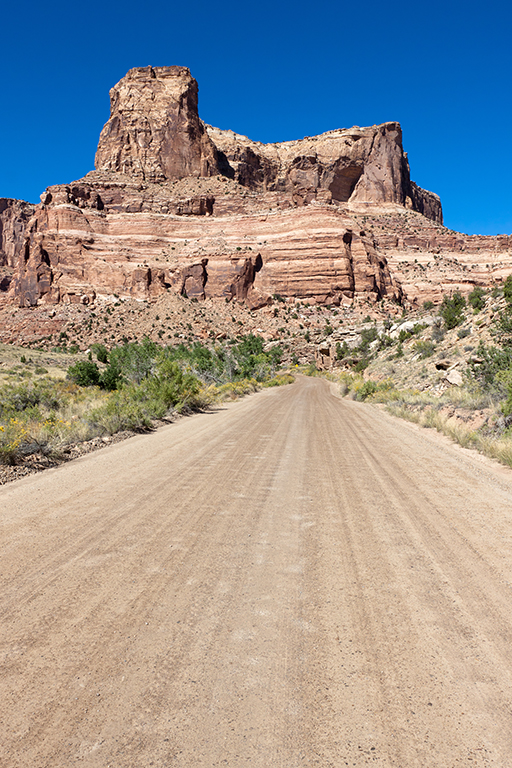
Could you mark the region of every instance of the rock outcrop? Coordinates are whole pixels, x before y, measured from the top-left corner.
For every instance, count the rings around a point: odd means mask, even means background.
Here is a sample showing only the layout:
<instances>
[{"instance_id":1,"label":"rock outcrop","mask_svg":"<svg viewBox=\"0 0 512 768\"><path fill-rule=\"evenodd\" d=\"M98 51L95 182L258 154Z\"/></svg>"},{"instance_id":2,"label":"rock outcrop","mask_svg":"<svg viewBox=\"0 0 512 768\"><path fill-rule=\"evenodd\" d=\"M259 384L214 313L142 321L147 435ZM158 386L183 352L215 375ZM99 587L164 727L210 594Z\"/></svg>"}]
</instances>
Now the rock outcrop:
<instances>
[{"instance_id":1,"label":"rock outcrop","mask_svg":"<svg viewBox=\"0 0 512 768\"><path fill-rule=\"evenodd\" d=\"M272 144L263 144L233 133L207 126L208 133L218 151L218 157L223 160L220 170L242 185L254 189L274 190L291 194L294 204L303 205L312 201L344 203L352 202L396 203L418 211L442 224L442 209L439 197L420 188L411 181L408 162L402 146L402 133L399 123L391 122L366 128L341 129L301 140Z\"/></svg>"},{"instance_id":2,"label":"rock outcrop","mask_svg":"<svg viewBox=\"0 0 512 768\"><path fill-rule=\"evenodd\" d=\"M209 176L217 172L217 162L216 151L198 115L198 90L197 83L185 67L172 66L168 67L132 68L110 92L111 116L101 132L95 163L97 169L109 172L120 172L145 181L154 182L191 176Z\"/></svg>"},{"instance_id":3,"label":"rock outcrop","mask_svg":"<svg viewBox=\"0 0 512 768\"><path fill-rule=\"evenodd\" d=\"M87 195L93 206L80 207L71 193L76 186L51 188L26 230L24 243L13 282L13 294L19 306L64 302L89 304L97 294L128 296L139 299L153 297L171 289L194 298L216 297L245 301L252 307L264 306L274 293L337 304L358 294L367 294L373 301L386 297L400 302L401 288L391 276L384 257L377 252L371 239L353 230L354 221L336 206L313 204L303 207L286 206L271 212L265 198L253 200L253 208L244 209L244 193L234 182L228 196L238 212L216 217L213 203L213 215L205 215L202 206L196 205L196 216L155 212L156 200L150 189L139 213L97 206L97 192ZM211 192L191 199L211 200L216 198ZM166 196L166 206L173 205L173 199Z\"/></svg>"},{"instance_id":4,"label":"rock outcrop","mask_svg":"<svg viewBox=\"0 0 512 768\"><path fill-rule=\"evenodd\" d=\"M18 265L24 242L24 234L29 221L35 211L35 206L19 200L0 198L0 305L4 302L5 296L11 285L14 271Z\"/></svg>"},{"instance_id":5,"label":"rock outcrop","mask_svg":"<svg viewBox=\"0 0 512 768\"><path fill-rule=\"evenodd\" d=\"M366 128L341 129L301 140L266 145L228 131L204 125L198 115L198 88L188 69L183 67L134 68L110 91L111 115L100 136L95 165L98 171L121 173L148 182L158 182L189 177L206 177L219 174L235 180L244 187L290 193L295 204L306 204L314 200L344 202L352 201L391 202L409 206L438 221L442 220L441 204L438 197L419 188L410 181L409 166L403 148L400 124L392 122Z\"/></svg>"},{"instance_id":6,"label":"rock outcrop","mask_svg":"<svg viewBox=\"0 0 512 768\"><path fill-rule=\"evenodd\" d=\"M443 228L440 198L412 183L399 123L391 122L366 128L341 129L295 141L264 145L234 133L203 125L197 113L197 83L185 67L148 67L131 70L111 91L111 115L100 136L95 170L73 183L48 187L36 207L16 201L0 201L0 262L5 266L0 278L0 298L23 307L59 303L91 304L98 295L117 295L145 299L170 291L200 299L220 297L245 302L253 308L264 306L273 294L335 304L366 296L372 302L383 300L419 302L424 294L437 300L446 287L466 290L490 277L498 245L485 237L474 241ZM470 254L482 269L460 262L455 277L450 277L450 258L438 270L439 289L428 283L424 263L439 267L443 249ZM497 280L512 266L508 239L504 258Z\"/></svg>"}]
</instances>

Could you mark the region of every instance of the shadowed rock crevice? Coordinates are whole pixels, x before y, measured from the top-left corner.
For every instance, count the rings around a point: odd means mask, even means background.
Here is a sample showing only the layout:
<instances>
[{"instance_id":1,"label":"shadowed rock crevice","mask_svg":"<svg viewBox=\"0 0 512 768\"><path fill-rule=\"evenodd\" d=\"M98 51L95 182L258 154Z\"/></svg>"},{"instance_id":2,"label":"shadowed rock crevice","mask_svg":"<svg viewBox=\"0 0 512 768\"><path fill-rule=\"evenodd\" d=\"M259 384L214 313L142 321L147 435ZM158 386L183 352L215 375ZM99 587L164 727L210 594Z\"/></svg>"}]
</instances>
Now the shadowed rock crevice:
<instances>
[{"instance_id":1,"label":"shadowed rock crevice","mask_svg":"<svg viewBox=\"0 0 512 768\"><path fill-rule=\"evenodd\" d=\"M339 168L335 170L333 180L329 186L329 190L332 195L332 199L339 202L348 202L363 172L363 168L357 165L353 165Z\"/></svg>"},{"instance_id":2,"label":"shadowed rock crevice","mask_svg":"<svg viewBox=\"0 0 512 768\"><path fill-rule=\"evenodd\" d=\"M181 274L181 284L179 292L183 296L190 298L195 298L202 301L206 298L205 287L208 280L208 273L206 268L209 260L205 258L198 264L194 264L185 269Z\"/></svg>"},{"instance_id":3,"label":"shadowed rock crevice","mask_svg":"<svg viewBox=\"0 0 512 768\"><path fill-rule=\"evenodd\" d=\"M243 302L247 302L254 308L268 303L269 296L256 296L254 293L254 283L256 275L263 268L263 261L260 253L253 260L252 257L246 258L240 266L236 265L237 274L229 286L227 293L227 297L231 300L235 300Z\"/></svg>"}]
</instances>

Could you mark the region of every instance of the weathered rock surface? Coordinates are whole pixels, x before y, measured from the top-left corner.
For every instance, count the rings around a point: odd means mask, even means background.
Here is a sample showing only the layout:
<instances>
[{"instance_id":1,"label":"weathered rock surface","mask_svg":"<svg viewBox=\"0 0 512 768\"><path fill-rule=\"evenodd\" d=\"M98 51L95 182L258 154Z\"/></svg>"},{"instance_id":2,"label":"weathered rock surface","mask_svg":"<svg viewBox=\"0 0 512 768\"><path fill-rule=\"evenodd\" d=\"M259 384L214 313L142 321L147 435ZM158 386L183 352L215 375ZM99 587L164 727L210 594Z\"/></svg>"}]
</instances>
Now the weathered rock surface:
<instances>
[{"instance_id":1,"label":"weathered rock surface","mask_svg":"<svg viewBox=\"0 0 512 768\"><path fill-rule=\"evenodd\" d=\"M188 214L158 213L153 190L139 190L142 211L133 212L117 205L98 205L98 199L107 199L103 187L82 183L66 187L50 188L27 229L12 291L20 306L64 302L88 304L99 294L148 298L171 289L195 298L219 297L246 301L252 307L263 306L275 293L337 304L358 294L367 294L375 300L385 297L400 302L401 288L392 279L384 259L374 248L372 240L354 231L352 218L335 206L312 204L305 208L289 205L271 212L263 199L244 210L244 193L236 192L237 185L233 182L229 195L235 212L216 217L212 190L188 199ZM166 208L176 208L176 201L166 196ZM127 199L131 199L133 188L128 186ZM213 215L204 215L211 204ZM92 201L92 207L82 207L84 202ZM88 193L76 196L77 188ZM180 205L186 205L180 194Z\"/></svg>"},{"instance_id":2,"label":"weathered rock surface","mask_svg":"<svg viewBox=\"0 0 512 768\"><path fill-rule=\"evenodd\" d=\"M197 83L185 67L172 66L168 67L132 68L110 92L111 116L101 132L95 163L97 170L120 172L150 182L194 176L209 176L217 172L217 162L216 151L206 132L198 114L198 90Z\"/></svg>"},{"instance_id":3,"label":"weathered rock surface","mask_svg":"<svg viewBox=\"0 0 512 768\"><path fill-rule=\"evenodd\" d=\"M101 133L95 164L98 171L122 173L149 182L156 182L191 177L206 177L218 174L234 179L244 187L291 193L294 204L302 205L317 199L323 202L336 201L395 202L419 211L437 221L443 221L439 197L411 183L407 158L403 150L400 124L392 122L377 126L337 130L301 140L266 145L228 131L223 131L203 124L198 115L198 88L188 69L183 67L134 68L110 91L111 116Z\"/></svg>"},{"instance_id":4,"label":"weathered rock surface","mask_svg":"<svg viewBox=\"0 0 512 768\"><path fill-rule=\"evenodd\" d=\"M11 284L14 269L17 267L21 250L24 242L24 233L28 223L34 212L35 206L19 200L0 198L0 306Z\"/></svg>"},{"instance_id":5,"label":"weathered rock surface","mask_svg":"<svg viewBox=\"0 0 512 768\"><path fill-rule=\"evenodd\" d=\"M0 201L0 258L8 272L0 277L0 299L24 307L58 303L91 304L99 294L149 299L170 291L202 300L211 297L246 302L251 308L263 307L276 294L338 305L364 296L372 301L438 301L445 291L457 289L469 292L474 285L502 279L512 268L511 239L473 238L444 229L439 198L412 183L399 123L338 130L300 140L268 145L202 124L197 110L197 83L183 66L133 69L111 90L111 115L100 136L95 170L73 183L48 187L37 207L15 201Z\"/></svg>"},{"instance_id":6,"label":"weathered rock surface","mask_svg":"<svg viewBox=\"0 0 512 768\"><path fill-rule=\"evenodd\" d=\"M512 235L485 236L464 234L452 231L412 211L405 212L396 206L364 208L353 206L352 213L359 226L364 228L376 244L377 251L385 256L391 273L401 284L404 292L412 306L421 307L424 302L440 303L444 295L459 291L466 296L476 285L487 288L500 285L512 271Z\"/></svg>"},{"instance_id":7,"label":"weathered rock surface","mask_svg":"<svg viewBox=\"0 0 512 768\"><path fill-rule=\"evenodd\" d=\"M377 126L335 130L321 135L300 140L265 145L234 133L207 126L208 133L219 152L217 157L226 159L222 171L243 185L255 189L275 190L290 193L295 204L302 205L312 201L345 203L351 202L397 203L418 211L438 222L442 222L442 210L439 196L421 189L410 181L409 165L402 146L402 133L399 123L391 122Z\"/></svg>"}]
</instances>

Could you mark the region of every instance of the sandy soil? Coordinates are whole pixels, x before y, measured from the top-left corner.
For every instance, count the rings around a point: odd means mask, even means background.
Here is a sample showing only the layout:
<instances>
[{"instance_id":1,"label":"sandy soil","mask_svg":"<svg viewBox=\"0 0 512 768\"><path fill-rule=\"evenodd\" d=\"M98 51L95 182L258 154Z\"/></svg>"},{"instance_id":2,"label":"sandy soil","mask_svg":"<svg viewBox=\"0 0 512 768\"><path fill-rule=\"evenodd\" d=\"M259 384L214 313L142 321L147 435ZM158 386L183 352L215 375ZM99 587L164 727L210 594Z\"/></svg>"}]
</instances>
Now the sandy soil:
<instances>
[{"instance_id":1,"label":"sandy soil","mask_svg":"<svg viewBox=\"0 0 512 768\"><path fill-rule=\"evenodd\" d=\"M0 488L1 561L0 578L0 765L12 768L59 768L73 765L102 768L275 767L369 765L402 767L511 766L512 742L512 473L482 462L368 406L334 398L325 380L301 379L291 386L262 392L211 413L199 415Z\"/></svg>"}]
</instances>

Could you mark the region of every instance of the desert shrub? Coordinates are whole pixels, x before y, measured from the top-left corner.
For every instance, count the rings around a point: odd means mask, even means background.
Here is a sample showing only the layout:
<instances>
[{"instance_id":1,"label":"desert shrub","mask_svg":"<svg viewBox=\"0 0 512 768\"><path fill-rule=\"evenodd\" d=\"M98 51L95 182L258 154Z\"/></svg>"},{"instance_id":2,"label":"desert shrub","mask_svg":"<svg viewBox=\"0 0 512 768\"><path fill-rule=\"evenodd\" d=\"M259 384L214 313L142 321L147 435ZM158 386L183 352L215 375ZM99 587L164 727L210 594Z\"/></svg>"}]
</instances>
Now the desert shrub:
<instances>
[{"instance_id":1,"label":"desert shrub","mask_svg":"<svg viewBox=\"0 0 512 768\"><path fill-rule=\"evenodd\" d=\"M445 295L439 312L447 329L450 330L456 327L462 323L464 319L464 311L466 304L465 298L457 290L451 298Z\"/></svg>"},{"instance_id":2,"label":"desert shrub","mask_svg":"<svg viewBox=\"0 0 512 768\"><path fill-rule=\"evenodd\" d=\"M359 386L355 385L356 399L363 401L370 397L377 399L387 400L389 398L394 399L392 394L393 386L392 382L389 379L378 383L371 380L366 380Z\"/></svg>"},{"instance_id":3,"label":"desert shrub","mask_svg":"<svg viewBox=\"0 0 512 768\"><path fill-rule=\"evenodd\" d=\"M237 344L234 340L223 346L217 345L213 350L199 343L189 345L181 344L176 347L170 347L163 351L163 355L169 358L180 362L185 365L197 376L207 383L213 382L220 383L234 380L255 378L259 381L263 381L269 377L273 376L282 359L283 351L278 345L267 352L263 352L263 339L253 334L249 334L240 338Z\"/></svg>"},{"instance_id":4,"label":"desert shrub","mask_svg":"<svg viewBox=\"0 0 512 768\"><path fill-rule=\"evenodd\" d=\"M0 464L15 465L20 457L23 443L27 440L27 429L25 423L16 418L12 418L0 425Z\"/></svg>"},{"instance_id":5,"label":"desert shrub","mask_svg":"<svg viewBox=\"0 0 512 768\"><path fill-rule=\"evenodd\" d=\"M430 310L434 307L434 303L432 301L428 300L423 303L423 309L427 311Z\"/></svg>"},{"instance_id":6,"label":"desert shrub","mask_svg":"<svg viewBox=\"0 0 512 768\"><path fill-rule=\"evenodd\" d=\"M434 325L432 329L432 341L438 343L444 339L445 335L445 330L442 326L442 319L438 317L439 318L435 318Z\"/></svg>"},{"instance_id":7,"label":"desert shrub","mask_svg":"<svg viewBox=\"0 0 512 768\"><path fill-rule=\"evenodd\" d=\"M376 383L368 379L357 391L356 399L363 401L376 392L378 388Z\"/></svg>"},{"instance_id":8,"label":"desert shrub","mask_svg":"<svg viewBox=\"0 0 512 768\"><path fill-rule=\"evenodd\" d=\"M84 361L79 361L75 364L68 367L67 374L68 379L72 381L78 385L83 387L99 385L100 381L100 372L96 363L88 360Z\"/></svg>"},{"instance_id":9,"label":"desert shrub","mask_svg":"<svg viewBox=\"0 0 512 768\"><path fill-rule=\"evenodd\" d=\"M132 430L137 431L148 430L152 428L152 420L163 415L164 411L153 408L151 403L138 401L132 397L133 393L130 388L112 393L106 402L91 412L88 417L91 424L105 433L112 434L124 430Z\"/></svg>"},{"instance_id":10,"label":"desert shrub","mask_svg":"<svg viewBox=\"0 0 512 768\"><path fill-rule=\"evenodd\" d=\"M462 328L457 330L457 336L460 340L461 339L465 338L471 334L471 329L469 328Z\"/></svg>"},{"instance_id":11,"label":"desert shrub","mask_svg":"<svg viewBox=\"0 0 512 768\"><path fill-rule=\"evenodd\" d=\"M503 286L503 295L508 305L512 305L512 274L507 277Z\"/></svg>"},{"instance_id":12,"label":"desert shrub","mask_svg":"<svg viewBox=\"0 0 512 768\"><path fill-rule=\"evenodd\" d=\"M49 379L44 379L33 382L17 384L6 384L0 390L0 419L5 419L23 412L34 412L40 406L49 409L55 409L59 407L61 401L69 392L68 387L73 385L68 385L64 382L59 382Z\"/></svg>"},{"instance_id":13,"label":"desert shrub","mask_svg":"<svg viewBox=\"0 0 512 768\"><path fill-rule=\"evenodd\" d=\"M111 350L109 359L111 363L115 364L123 378L132 383L139 384L146 378L152 374L156 365L156 360L160 351L159 345L146 338L140 343L130 342Z\"/></svg>"},{"instance_id":14,"label":"desert shrub","mask_svg":"<svg viewBox=\"0 0 512 768\"><path fill-rule=\"evenodd\" d=\"M419 354L422 359L432 356L435 350L435 345L432 341L424 340L419 340L415 342L414 347L415 351Z\"/></svg>"},{"instance_id":15,"label":"desert shrub","mask_svg":"<svg viewBox=\"0 0 512 768\"><path fill-rule=\"evenodd\" d=\"M116 361L114 359L100 375L99 384L101 388L110 391L116 390L122 382L122 373Z\"/></svg>"},{"instance_id":16,"label":"desert shrub","mask_svg":"<svg viewBox=\"0 0 512 768\"><path fill-rule=\"evenodd\" d=\"M378 338L378 334L376 326L372 326L369 328L363 328L361 331L361 341L357 350L364 355L367 354L371 343Z\"/></svg>"},{"instance_id":17,"label":"desert shrub","mask_svg":"<svg viewBox=\"0 0 512 768\"><path fill-rule=\"evenodd\" d=\"M400 344L412 337L412 332L405 329L400 329L398 339Z\"/></svg>"},{"instance_id":18,"label":"desert shrub","mask_svg":"<svg viewBox=\"0 0 512 768\"><path fill-rule=\"evenodd\" d=\"M508 346L512 344L512 304L504 311L499 313L491 329L491 333L501 345Z\"/></svg>"},{"instance_id":19,"label":"desert shrub","mask_svg":"<svg viewBox=\"0 0 512 768\"><path fill-rule=\"evenodd\" d=\"M363 358L355 363L352 367L353 370L357 373L361 373L367 368L370 363L370 358L366 357L363 357Z\"/></svg>"},{"instance_id":20,"label":"desert shrub","mask_svg":"<svg viewBox=\"0 0 512 768\"><path fill-rule=\"evenodd\" d=\"M97 343L91 345L91 350L95 355L97 360L102 363L106 364L108 361L108 352L105 346L101 344Z\"/></svg>"},{"instance_id":21,"label":"desert shrub","mask_svg":"<svg viewBox=\"0 0 512 768\"><path fill-rule=\"evenodd\" d=\"M506 392L506 400L502 403L501 408L504 415L508 416L512 414L512 367L500 370L496 375L495 381L503 387Z\"/></svg>"},{"instance_id":22,"label":"desert shrub","mask_svg":"<svg viewBox=\"0 0 512 768\"><path fill-rule=\"evenodd\" d=\"M340 360L350 355L350 348L345 340L341 345L339 341L336 344L336 359Z\"/></svg>"},{"instance_id":23,"label":"desert shrub","mask_svg":"<svg viewBox=\"0 0 512 768\"><path fill-rule=\"evenodd\" d=\"M485 298L486 294L484 290L480 287L476 286L472 292L468 296L468 302L475 312L481 311L485 306Z\"/></svg>"},{"instance_id":24,"label":"desert shrub","mask_svg":"<svg viewBox=\"0 0 512 768\"><path fill-rule=\"evenodd\" d=\"M392 346L394 342L394 341L390 336L386 334L382 334L379 338L379 350L381 350Z\"/></svg>"},{"instance_id":25,"label":"desert shrub","mask_svg":"<svg viewBox=\"0 0 512 768\"><path fill-rule=\"evenodd\" d=\"M496 377L499 372L512 368L512 347L506 347L502 348L490 346L486 346L481 343L477 349L475 359L479 362L471 361L468 365L469 373L475 381L486 387L490 387L495 384L500 384Z\"/></svg>"}]
</instances>

